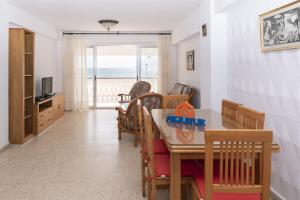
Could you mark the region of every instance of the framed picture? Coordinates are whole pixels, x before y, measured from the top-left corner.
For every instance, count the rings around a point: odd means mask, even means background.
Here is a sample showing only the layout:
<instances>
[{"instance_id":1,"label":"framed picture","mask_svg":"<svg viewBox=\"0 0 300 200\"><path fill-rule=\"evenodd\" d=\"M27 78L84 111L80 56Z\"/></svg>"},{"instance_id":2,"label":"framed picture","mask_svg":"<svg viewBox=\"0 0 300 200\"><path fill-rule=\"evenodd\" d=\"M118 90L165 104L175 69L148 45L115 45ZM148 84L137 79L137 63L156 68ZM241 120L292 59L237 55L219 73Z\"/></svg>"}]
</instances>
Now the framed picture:
<instances>
[{"instance_id":1,"label":"framed picture","mask_svg":"<svg viewBox=\"0 0 300 200\"><path fill-rule=\"evenodd\" d=\"M297 1L276 9L266 13L260 15L260 31L261 51L271 51L288 49L299 48L300 46L300 1L298 0Z\"/></svg>"},{"instance_id":2,"label":"framed picture","mask_svg":"<svg viewBox=\"0 0 300 200\"><path fill-rule=\"evenodd\" d=\"M203 37L206 37L207 35L207 27L205 23L203 26L202 24L202 33Z\"/></svg>"},{"instance_id":3,"label":"framed picture","mask_svg":"<svg viewBox=\"0 0 300 200\"><path fill-rule=\"evenodd\" d=\"M186 66L187 70L192 71L194 70L194 50L190 50L192 51L188 51L186 54Z\"/></svg>"}]
</instances>

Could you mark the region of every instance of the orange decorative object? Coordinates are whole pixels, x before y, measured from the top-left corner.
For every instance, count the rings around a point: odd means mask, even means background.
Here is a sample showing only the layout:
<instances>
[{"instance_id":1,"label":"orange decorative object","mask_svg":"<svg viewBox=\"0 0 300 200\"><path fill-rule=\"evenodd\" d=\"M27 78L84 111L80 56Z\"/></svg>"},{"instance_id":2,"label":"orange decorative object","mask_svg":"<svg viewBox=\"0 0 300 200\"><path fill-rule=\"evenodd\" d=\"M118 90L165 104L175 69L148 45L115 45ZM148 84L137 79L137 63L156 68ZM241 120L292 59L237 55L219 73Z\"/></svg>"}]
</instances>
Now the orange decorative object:
<instances>
[{"instance_id":1,"label":"orange decorative object","mask_svg":"<svg viewBox=\"0 0 300 200\"><path fill-rule=\"evenodd\" d=\"M178 139L179 140L183 143L185 144L189 144L190 143L194 140L195 134L195 129L187 130L189 129L181 129L177 128L176 131L176 135Z\"/></svg>"},{"instance_id":2,"label":"orange decorative object","mask_svg":"<svg viewBox=\"0 0 300 200\"><path fill-rule=\"evenodd\" d=\"M183 103L177 106L176 108L175 115L177 116L190 118L194 118L195 116L195 110L193 106L187 102L183 102Z\"/></svg>"}]
</instances>

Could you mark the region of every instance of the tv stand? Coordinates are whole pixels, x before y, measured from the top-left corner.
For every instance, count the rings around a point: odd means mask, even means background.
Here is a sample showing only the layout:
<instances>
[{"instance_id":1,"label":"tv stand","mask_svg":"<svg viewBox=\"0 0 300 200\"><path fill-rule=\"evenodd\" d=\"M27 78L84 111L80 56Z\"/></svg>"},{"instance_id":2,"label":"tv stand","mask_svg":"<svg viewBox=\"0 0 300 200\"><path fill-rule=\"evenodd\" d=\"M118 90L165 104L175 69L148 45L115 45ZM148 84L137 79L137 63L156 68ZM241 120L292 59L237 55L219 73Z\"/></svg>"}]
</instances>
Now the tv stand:
<instances>
[{"instance_id":1,"label":"tv stand","mask_svg":"<svg viewBox=\"0 0 300 200\"><path fill-rule=\"evenodd\" d=\"M36 101L35 108L35 134L39 134L44 130L54 123L56 121L62 117L63 117L64 113L64 96L62 93L58 93L53 96L49 96L44 99L40 99L39 101Z\"/></svg>"}]
</instances>

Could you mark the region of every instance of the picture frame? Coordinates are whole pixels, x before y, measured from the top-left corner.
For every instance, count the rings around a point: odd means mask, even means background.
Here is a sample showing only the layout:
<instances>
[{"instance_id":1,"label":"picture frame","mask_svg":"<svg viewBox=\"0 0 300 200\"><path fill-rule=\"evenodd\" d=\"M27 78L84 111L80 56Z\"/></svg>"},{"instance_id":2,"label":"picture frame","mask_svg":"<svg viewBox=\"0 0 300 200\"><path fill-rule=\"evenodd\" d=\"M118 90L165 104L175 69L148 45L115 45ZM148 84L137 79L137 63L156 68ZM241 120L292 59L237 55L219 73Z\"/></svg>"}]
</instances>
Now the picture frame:
<instances>
[{"instance_id":1,"label":"picture frame","mask_svg":"<svg viewBox=\"0 0 300 200\"><path fill-rule=\"evenodd\" d=\"M300 0L296 1L278 8L268 12L264 13L259 16L260 20L260 47L262 52L273 51L277 51L282 50L300 48Z\"/></svg>"},{"instance_id":2,"label":"picture frame","mask_svg":"<svg viewBox=\"0 0 300 200\"><path fill-rule=\"evenodd\" d=\"M186 69L189 71L194 71L194 50L190 50L192 51L188 51L186 54Z\"/></svg>"},{"instance_id":3,"label":"picture frame","mask_svg":"<svg viewBox=\"0 0 300 200\"><path fill-rule=\"evenodd\" d=\"M203 37L206 37L207 35L207 25L205 24L203 25L202 26L202 33Z\"/></svg>"}]
</instances>

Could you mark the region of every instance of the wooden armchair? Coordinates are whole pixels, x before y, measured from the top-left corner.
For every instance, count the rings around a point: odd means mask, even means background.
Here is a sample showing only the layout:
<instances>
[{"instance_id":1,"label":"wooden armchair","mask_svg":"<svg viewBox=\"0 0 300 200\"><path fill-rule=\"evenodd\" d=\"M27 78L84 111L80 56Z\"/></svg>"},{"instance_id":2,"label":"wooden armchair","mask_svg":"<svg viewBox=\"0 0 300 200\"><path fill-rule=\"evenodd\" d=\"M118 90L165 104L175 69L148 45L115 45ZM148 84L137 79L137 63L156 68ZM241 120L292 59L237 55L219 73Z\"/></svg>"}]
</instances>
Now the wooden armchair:
<instances>
[{"instance_id":1,"label":"wooden armchair","mask_svg":"<svg viewBox=\"0 0 300 200\"><path fill-rule=\"evenodd\" d=\"M178 83L176 83L173 87L171 91L167 94L170 95L187 95L189 98L189 103L193 104L192 103L193 97L195 96L196 92L195 88L184 84Z\"/></svg>"},{"instance_id":2,"label":"wooden armchair","mask_svg":"<svg viewBox=\"0 0 300 200\"><path fill-rule=\"evenodd\" d=\"M195 177L195 182L192 183L192 188L194 189L197 199L214 200L222 200L226 199L235 200L249 199L254 200L270 200L270 186L271 164L272 140L273 136L272 131L252 130L205 130L205 171L200 171ZM256 174L256 160L258 153L262 158L260 167L261 173ZM219 167L213 167L217 162Z\"/></svg>"},{"instance_id":3,"label":"wooden armchair","mask_svg":"<svg viewBox=\"0 0 300 200\"><path fill-rule=\"evenodd\" d=\"M121 98L120 99L119 103L124 103L129 102L134 99L145 94L150 92L151 88L151 84L147 82L143 81L138 81L140 82L135 83L131 89L129 93L130 94L119 94L117 95Z\"/></svg>"},{"instance_id":4,"label":"wooden armchair","mask_svg":"<svg viewBox=\"0 0 300 200\"><path fill-rule=\"evenodd\" d=\"M140 100L142 105L148 107L146 108L150 111L156 108L161 108L162 102L162 95L155 93L150 93L143 95L136 98L132 100L129 104L127 108L127 110L125 110L121 107L117 107L116 109L118 112L118 131L120 141L122 138L122 132L125 132L130 134L134 136L135 140L134 145L137 147L140 130L138 119L138 111L137 102L139 98Z\"/></svg>"}]
</instances>

